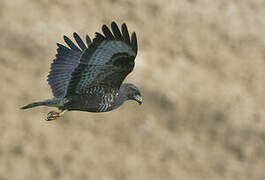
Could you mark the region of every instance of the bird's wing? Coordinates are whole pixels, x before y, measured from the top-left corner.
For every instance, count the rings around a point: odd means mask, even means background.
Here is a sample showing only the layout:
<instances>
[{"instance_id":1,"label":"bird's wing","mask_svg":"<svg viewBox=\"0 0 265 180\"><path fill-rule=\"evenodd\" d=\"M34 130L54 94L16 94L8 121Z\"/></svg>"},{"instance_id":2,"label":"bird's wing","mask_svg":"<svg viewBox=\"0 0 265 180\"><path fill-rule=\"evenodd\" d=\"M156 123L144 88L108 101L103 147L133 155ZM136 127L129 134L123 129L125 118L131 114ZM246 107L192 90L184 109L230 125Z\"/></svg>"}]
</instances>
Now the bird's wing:
<instances>
[{"instance_id":1,"label":"bird's wing","mask_svg":"<svg viewBox=\"0 0 265 180\"><path fill-rule=\"evenodd\" d=\"M57 47L57 52L56 57L51 65L51 69L47 80L52 90L54 96L57 97L64 97L66 94L70 79L71 79L71 75L75 68L79 65L81 56L82 54L87 48L91 43L89 36L86 36L86 41L87 45L84 43L77 33L74 33L73 35L76 42L77 42L78 46L75 45L68 37L64 36L64 40L69 47L69 48L61 44L57 43L58 49Z\"/></svg>"},{"instance_id":2,"label":"bird's wing","mask_svg":"<svg viewBox=\"0 0 265 180\"><path fill-rule=\"evenodd\" d=\"M126 76L133 70L134 66L134 60L137 54L137 41L136 34L133 32L130 38L126 24L122 24L120 31L116 23L112 21L111 27L112 31L105 25L102 26L103 35L99 33L96 33L96 36L93 41L81 56L79 65L75 69L71 75L71 79L68 88L67 95L76 94L85 94L87 90L91 87L98 86L103 86L113 88L119 88Z\"/></svg>"}]
</instances>

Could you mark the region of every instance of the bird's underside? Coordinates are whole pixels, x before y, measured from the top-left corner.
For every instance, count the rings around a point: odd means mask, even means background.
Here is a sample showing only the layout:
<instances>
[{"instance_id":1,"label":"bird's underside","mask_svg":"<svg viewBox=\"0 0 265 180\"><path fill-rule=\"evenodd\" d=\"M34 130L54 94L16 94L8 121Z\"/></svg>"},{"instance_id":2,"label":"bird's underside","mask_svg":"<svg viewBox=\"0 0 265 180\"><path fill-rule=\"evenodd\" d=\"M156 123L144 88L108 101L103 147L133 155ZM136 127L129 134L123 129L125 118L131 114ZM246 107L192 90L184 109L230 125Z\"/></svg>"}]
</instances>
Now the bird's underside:
<instances>
[{"instance_id":1,"label":"bird's underside","mask_svg":"<svg viewBox=\"0 0 265 180\"><path fill-rule=\"evenodd\" d=\"M56 119L62 115L67 111L77 111L98 112L107 112L117 108L123 104L125 96L124 97L120 91L116 89L111 89L111 92L109 89L105 90L104 87L94 87L87 90L91 93L89 93L80 95L73 95L59 99L54 98L49 100L49 103L46 104L47 106L56 107L61 110L61 112L51 111L49 112L46 120L50 121Z\"/></svg>"},{"instance_id":2,"label":"bird's underside","mask_svg":"<svg viewBox=\"0 0 265 180\"><path fill-rule=\"evenodd\" d=\"M126 24L122 24L121 31L115 22L112 22L110 30L106 25L101 26L103 34L97 33L93 41L86 35L86 45L76 32L73 35L77 45L67 37L64 35L64 39L68 47L61 44L57 44L58 47L56 57L51 65L51 70L48 76L48 82L53 92L54 98L38 102L35 102L22 107L21 109L26 109L38 106L42 106L57 107L61 112L50 111L48 114L47 120L54 120L59 117L65 112L75 110L93 112L104 112L113 110L122 105L125 100L135 100L140 104L142 103L141 94L137 87L132 84L124 83L123 82L127 75L133 70L135 63L134 61L137 54L137 41L136 34L133 32L130 37Z\"/></svg>"},{"instance_id":3,"label":"bird's underside","mask_svg":"<svg viewBox=\"0 0 265 180\"><path fill-rule=\"evenodd\" d=\"M92 93L88 93L80 95L72 95L68 97L66 97L67 101L64 105L64 106L59 107L60 109L75 110L93 112L104 112L112 110L120 106L124 101L125 96L123 96L121 92L117 89L109 89L105 90L105 88L101 87L94 87L88 90ZM92 92L97 91L94 93Z\"/></svg>"}]
</instances>

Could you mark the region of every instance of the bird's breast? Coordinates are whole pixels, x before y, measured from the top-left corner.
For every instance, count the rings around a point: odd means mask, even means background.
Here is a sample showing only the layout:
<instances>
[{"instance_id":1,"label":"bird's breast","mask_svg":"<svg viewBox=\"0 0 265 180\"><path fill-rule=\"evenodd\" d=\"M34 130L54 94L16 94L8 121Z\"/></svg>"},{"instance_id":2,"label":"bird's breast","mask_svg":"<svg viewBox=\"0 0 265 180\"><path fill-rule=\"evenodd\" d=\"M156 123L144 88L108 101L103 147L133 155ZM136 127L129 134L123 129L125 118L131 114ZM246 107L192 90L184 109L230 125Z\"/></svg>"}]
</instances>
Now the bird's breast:
<instances>
[{"instance_id":1,"label":"bird's breast","mask_svg":"<svg viewBox=\"0 0 265 180\"><path fill-rule=\"evenodd\" d=\"M104 112L112 110L120 106L119 97L119 93L114 91L113 92L107 93L103 95L102 96L102 100L100 104L99 109L100 112Z\"/></svg>"},{"instance_id":2,"label":"bird's breast","mask_svg":"<svg viewBox=\"0 0 265 180\"><path fill-rule=\"evenodd\" d=\"M92 112L104 112L109 111L115 109L121 105L123 101L122 100L121 96L118 90L107 88L109 89L105 89L104 87L97 86L99 87L94 87L87 89L86 93L81 95L76 95L69 98L69 102L65 105L66 109L71 110L78 110Z\"/></svg>"}]
</instances>

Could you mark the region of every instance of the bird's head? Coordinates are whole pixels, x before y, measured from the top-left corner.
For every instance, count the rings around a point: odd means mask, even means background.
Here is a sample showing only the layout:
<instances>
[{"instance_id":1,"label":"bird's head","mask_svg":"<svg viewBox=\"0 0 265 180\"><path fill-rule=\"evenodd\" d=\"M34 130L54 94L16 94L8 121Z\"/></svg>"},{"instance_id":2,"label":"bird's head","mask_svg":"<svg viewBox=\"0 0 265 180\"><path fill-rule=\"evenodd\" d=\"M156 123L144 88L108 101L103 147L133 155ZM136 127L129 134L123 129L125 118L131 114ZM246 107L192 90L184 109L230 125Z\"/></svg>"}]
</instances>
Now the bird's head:
<instances>
[{"instance_id":1,"label":"bird's head","mask_svg":"<svg viewBox=\"0 0 265 180\"><path fill-rule=\"evenodd\" d=\"M142 97L140 91L135 85L128 83L124 83L123 85L122 83L121 90L122 91L123 91L125 95L128 100L133 100L137 101L140 106L142 103Z\"/></svg>"}]
</instances>

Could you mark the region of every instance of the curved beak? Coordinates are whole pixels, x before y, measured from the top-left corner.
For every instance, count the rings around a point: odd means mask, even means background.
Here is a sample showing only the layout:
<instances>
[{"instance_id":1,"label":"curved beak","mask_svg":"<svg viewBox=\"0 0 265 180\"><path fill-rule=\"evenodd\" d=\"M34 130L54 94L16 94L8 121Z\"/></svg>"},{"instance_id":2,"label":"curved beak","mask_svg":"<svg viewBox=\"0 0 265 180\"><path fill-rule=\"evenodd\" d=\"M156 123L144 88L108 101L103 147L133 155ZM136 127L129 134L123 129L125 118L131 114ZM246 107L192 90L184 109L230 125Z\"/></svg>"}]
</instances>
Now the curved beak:
<instances>
[{"instance_id":1,"label":"curved beak","mask_svg":"<svg viewBox=\"0 0 265 180\"><path fill-rule=\"evenodd\" d=\"M139 95L135 95L134 98L138 103L140 106L142 103L142 97Z\"/></svg>"}]
</instances>

